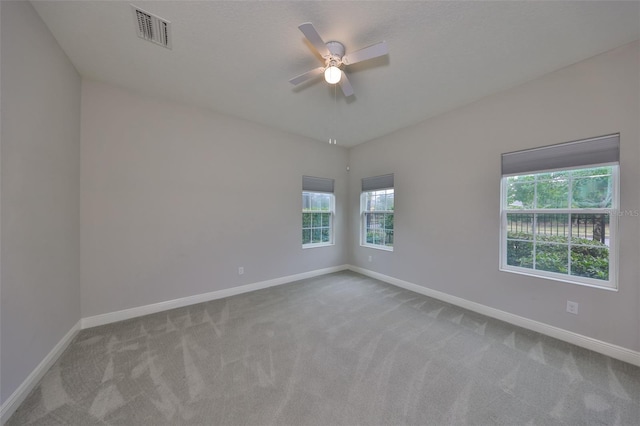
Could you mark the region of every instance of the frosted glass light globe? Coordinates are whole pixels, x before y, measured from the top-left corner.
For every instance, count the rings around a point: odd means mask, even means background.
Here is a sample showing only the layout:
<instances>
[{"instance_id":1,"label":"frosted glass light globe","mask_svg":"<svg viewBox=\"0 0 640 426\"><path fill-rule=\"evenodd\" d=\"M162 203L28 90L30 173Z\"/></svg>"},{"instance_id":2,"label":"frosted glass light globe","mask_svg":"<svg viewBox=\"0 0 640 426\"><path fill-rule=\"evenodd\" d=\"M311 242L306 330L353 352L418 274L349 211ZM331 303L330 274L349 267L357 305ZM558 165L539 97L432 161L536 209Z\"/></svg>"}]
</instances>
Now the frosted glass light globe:
<instances>
[{"instance_id":1,"label":"frosted glass light globe","mask_svg":"<svg viewBox=\"0 0 640 426\"><path fill-rule=\"evenodd\" d=\"M331 84L335 84L339 82L341 78L341 71L338 67L332 66L328 66L330 67L327 67L324 73L325 79L327 83Z\"/></svg>"}]
</instances>

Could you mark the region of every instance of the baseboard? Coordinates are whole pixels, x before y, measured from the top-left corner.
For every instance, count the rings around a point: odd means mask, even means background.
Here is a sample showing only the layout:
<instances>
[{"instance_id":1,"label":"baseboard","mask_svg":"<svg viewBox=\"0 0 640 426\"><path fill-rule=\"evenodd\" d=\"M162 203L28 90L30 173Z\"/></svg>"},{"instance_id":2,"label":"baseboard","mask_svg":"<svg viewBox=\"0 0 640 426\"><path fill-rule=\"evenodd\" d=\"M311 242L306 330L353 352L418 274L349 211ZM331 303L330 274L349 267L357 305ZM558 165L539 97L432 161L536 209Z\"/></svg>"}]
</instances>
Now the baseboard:
<instances>
[{"instance_id":1,"label":"baseboard","mask_svg":"<svg viewBox=\"0 0 640 426\"><path fill-rule=\"evenodd\" d=\"M228 297L240 294L288 283L348 269L348 265L340 265L287 276L211 292L186 297L142 306L94 316L82 318L81 323L81 328L84 329L120 321L146 315L163 311Z\"/></svg>"},{"instance_id":2,"label":"baseboard","mask_svg":"<svg viewBox=\"0 0 640 426\"><path fill-rule=\"evenodd\" d=\"M80 329L80 321L78 321L65 335L44 358L7 400L0 406L0 425L6 422L34 388L71 342Z\"/></svg>"},{"instance_id":3,"label":"baseboard","mask_svg":"<svg viewBox=\"0 0 640 426\"><path fill-rule=\"evenodd\" d=\"M608 356L640 367L640 353L629 349L566 330L490 307L458 297L379 273L349 264L348 269L353 271L387 283L405 289L455 305L487 316L561 340Z\"/></svg>"}]
</instances>

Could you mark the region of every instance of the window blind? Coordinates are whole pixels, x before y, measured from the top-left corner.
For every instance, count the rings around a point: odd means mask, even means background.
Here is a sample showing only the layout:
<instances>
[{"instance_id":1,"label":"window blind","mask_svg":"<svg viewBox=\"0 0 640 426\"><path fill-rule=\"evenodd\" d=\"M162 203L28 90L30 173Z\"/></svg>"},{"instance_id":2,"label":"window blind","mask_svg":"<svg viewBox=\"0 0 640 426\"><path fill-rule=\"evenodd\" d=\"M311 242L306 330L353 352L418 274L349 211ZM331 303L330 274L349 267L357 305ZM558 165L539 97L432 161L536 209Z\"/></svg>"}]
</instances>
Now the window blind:
<instances>
[{"instance_id":1,"label":"window blind","mask_svg":"<svg viewBox=\"0 0 640 426\"><path fill-rule=\"evenodd\" d=\"M365 178L362 179L362 192L393 188L394 186L394 174L389 174L385 175Z\"/></svg>"},{"instance_id":2,"label":"window blind","mask_svg":"<svg viewBox=\"0 0 640 426\"><path fill-rule=\"evenodd\" d=\"M600 137L558 144L537 148L502 154L502 175L524 174L549 170L565 169L599 164L619 162L619 148L620 134L616 134Z\"/></svg>"},{"instance_id":3,"label":"window blind","mask_svg":"<svg viewBox=\"0 0 640 426\"><path fill-rule=\"evenodd\" d=\"M315 177L307 176L303 176L303 180L302 187L303 191L317 192L334 193L334 179Z\"/></svg>"}]
</instances>

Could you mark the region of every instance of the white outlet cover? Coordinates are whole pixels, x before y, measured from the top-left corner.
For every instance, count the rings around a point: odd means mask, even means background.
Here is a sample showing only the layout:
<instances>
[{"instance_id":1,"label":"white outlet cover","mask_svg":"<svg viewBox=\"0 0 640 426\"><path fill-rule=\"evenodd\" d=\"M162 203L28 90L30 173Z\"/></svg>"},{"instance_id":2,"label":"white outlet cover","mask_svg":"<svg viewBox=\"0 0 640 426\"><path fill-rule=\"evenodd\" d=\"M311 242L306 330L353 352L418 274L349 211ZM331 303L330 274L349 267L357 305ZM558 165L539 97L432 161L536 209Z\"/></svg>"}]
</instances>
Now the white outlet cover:
<instances>
[{"instance_id":1,"label":"white outlet cover","mask_svg":"<svg viewBox=\"0 0 640 426\"><path fill-rule=\"evenodd\" d=\"M577 302L567 301L566 311L573 314L578 314L578 309L579 305Z\"/></svg>"}]
</instances>

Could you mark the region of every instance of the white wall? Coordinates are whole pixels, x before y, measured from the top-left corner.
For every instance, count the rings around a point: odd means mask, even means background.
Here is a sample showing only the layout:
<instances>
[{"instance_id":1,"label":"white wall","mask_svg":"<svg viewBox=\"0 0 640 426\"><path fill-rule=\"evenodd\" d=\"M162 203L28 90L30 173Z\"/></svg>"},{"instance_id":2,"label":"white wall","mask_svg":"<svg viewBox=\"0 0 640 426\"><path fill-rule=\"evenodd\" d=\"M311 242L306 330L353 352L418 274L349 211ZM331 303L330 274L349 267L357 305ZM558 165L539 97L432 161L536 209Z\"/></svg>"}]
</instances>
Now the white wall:
<instances>
[{"instance_id":1,"label":"white wall","mask_svg":"<svg viewBox=\"0 0 640 426\"><path fill-rule=\"evenodd\" d=\"M343 264L346 257L346 170L347 152L343 147L326 145L259 125L200 109L147 98L98 82L82 81L81 240L82 316L86 317ZM302 250L301 245L301 187L303 175L335 178L337 199L336 242L335 246ZM245 275L238 276L238 266L245 267Z\"/></svg>"},{"instance_id":2,"label":"white wall","mask_svg":"<svg viewBox=\"0 0 640 426\"><path fill-rule=\"evenodd\" d=\"M545 76L529 83L498 94L374 141L357 146L350 151L350 241L353 247L350 262L355 265L521 316L638 351L640 347L640 217L620 217L620 263L619 292L614 292L498 271L499 249L500 153L620 132L621 136L621 210L640 210L638 187L640 180L639 136L640 96L639 42L635 42ZM358 196L361 178L395 172L395 249L392 253L360 247L358 243ZM578 316L565 313L567 299L580 303ZM367 262L367 255L373 255L373 262Z\"/></svg>"},{"instance_id":3,"label":"white wall","mask_svg":"<svg viewBox=\"0 0 640 426\"><path fill-rule=\"evenodd\" d=\"M4 402L63 337L80 320L79 241L80 99L80 77L29 2L1 2L1 118L1 273L0 402Z\"/></svg>"}]
</instances>

